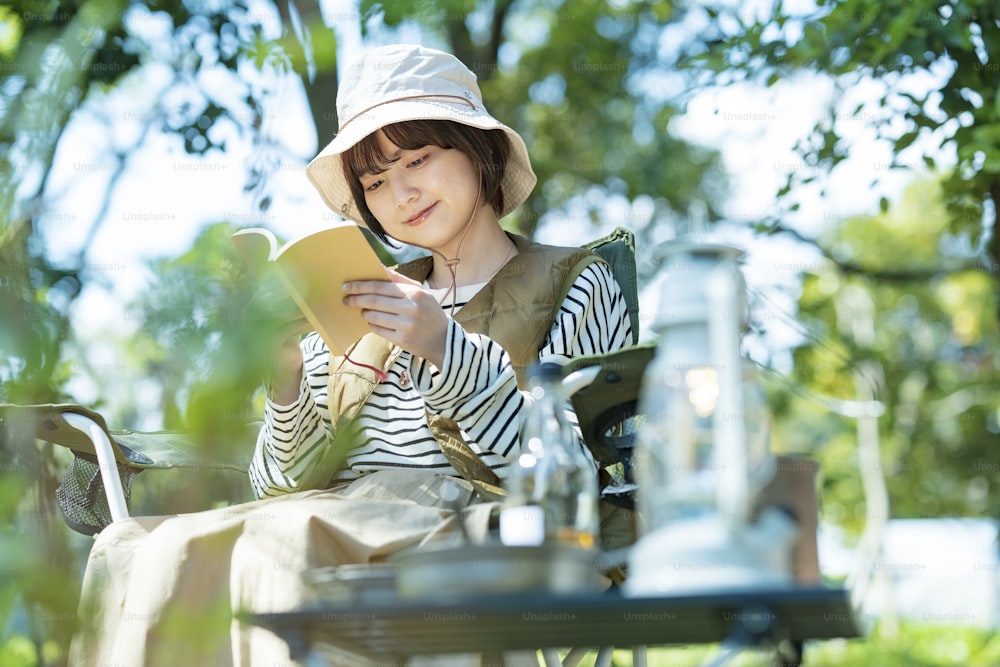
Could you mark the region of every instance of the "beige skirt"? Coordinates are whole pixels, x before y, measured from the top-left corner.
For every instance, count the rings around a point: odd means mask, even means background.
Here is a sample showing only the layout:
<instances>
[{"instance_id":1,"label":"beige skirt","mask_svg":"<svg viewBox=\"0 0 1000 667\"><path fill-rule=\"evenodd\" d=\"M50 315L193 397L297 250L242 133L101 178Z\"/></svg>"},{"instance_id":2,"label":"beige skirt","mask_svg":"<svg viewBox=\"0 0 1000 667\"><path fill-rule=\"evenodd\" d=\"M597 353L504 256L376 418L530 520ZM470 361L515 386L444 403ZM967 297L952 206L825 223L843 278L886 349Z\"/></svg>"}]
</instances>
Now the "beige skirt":
<instances>
[{"instance_id":1,"label":"beige skirt","mask_svg":"<svg viewBox=\"0 0 1000 667\"><path fill-rule=\"evenodd\" d=\"M200 513L165 517L132 518L114 523L101 532L92 548L84 577L81 610L82 627L70 648L70 665L85 667L229 666L272 667L292 664L286 644L271 632L234 621L233 611L272 612L291 610L310 600L312 593L302 574L316 568L342 564L379 562L403 548L458 534L453 507L475 505L466 512L466 525L475 541L486 536L490 504L478 503L465 480L419 470L378 471L334 489L298 493ZM445 486L450 499L458 489L458 501L445 502L440 495ZM343 664L358 665L362 662L352 657Z\"/></svg>"}]
</instances>

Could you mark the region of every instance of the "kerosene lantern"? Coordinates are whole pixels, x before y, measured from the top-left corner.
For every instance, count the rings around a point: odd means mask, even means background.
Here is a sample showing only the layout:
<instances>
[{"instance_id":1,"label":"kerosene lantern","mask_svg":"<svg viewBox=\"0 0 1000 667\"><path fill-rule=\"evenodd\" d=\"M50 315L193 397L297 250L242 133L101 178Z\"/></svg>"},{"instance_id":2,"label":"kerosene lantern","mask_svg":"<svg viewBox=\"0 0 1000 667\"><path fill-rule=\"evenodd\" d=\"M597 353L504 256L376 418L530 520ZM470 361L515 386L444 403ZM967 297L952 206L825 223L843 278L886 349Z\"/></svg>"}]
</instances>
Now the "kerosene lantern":
<instances>
[{"instance_id":1,"label":"kerosene lantern","mask_svg":"<svg viewBox=\"0 0 1000 667\"><path fill-rule=\"evenodd\" d=\"M743 251L723 245L677 241L662 246L666 274L652 328L658 337L656 355L644 373L638 410L645 420L638 437L635 460L640 536L630 553L625 593L637 597L710 590L756 587L790 583L790 549L796 533L795 523L782 512L766 510L751 518L756 496L773 476L775 467L770 450L771 414L751 363L742 356L740 341L745 322L746 287L740 267Z\"/></svg>"}]
</instances>

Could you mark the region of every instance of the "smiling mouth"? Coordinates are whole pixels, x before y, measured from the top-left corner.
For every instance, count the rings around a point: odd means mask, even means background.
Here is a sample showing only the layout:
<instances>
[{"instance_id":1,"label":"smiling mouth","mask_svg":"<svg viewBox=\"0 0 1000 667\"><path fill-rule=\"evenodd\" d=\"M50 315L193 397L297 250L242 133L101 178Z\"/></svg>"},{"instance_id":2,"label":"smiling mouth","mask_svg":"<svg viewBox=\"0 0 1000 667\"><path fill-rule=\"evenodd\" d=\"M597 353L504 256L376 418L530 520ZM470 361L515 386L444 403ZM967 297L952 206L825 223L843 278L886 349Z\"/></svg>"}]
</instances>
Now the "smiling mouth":
<instances>
[{"instance_id":1,"label":"smiling mouth","mask_svg":"<svg viewBox=\"0 0 1000 667\"><path fill-rule=\"evenodd\" d=\"M437 202L429 206L404 221L404 224L409 225L414 225L424 220L436 206Z\"/></svg>"}]
</instances>

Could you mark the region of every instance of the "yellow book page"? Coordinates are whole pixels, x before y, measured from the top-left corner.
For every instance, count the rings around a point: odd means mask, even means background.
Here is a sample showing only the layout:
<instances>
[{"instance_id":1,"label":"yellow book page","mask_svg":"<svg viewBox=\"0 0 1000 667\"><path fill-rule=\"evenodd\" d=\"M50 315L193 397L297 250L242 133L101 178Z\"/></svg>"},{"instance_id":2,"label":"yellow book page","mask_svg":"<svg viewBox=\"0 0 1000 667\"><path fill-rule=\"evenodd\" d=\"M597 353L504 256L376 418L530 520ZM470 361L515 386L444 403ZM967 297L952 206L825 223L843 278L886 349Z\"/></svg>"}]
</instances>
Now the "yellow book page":
<instances>
[{"instance_id":1,"label":"yellow book page","mask_svg":"<svg viewBox=\"0 0 1000 667\"><path fill-rule=\"evenodd\" d=\"M260 257L266 239L271 249L270 255L286 288L310 324L319 334L333 353L340 355L362 336L370 331L358 308L344 305L342 286L345 282L361 280L388 280L385 268L357 225L342 225L313 232L288 243L279 250L275 251L276 244L266 238L274 238L267 230L241 230L232 237L250 263L254 263L252 256Z\"/></svg>"}]
</instances>

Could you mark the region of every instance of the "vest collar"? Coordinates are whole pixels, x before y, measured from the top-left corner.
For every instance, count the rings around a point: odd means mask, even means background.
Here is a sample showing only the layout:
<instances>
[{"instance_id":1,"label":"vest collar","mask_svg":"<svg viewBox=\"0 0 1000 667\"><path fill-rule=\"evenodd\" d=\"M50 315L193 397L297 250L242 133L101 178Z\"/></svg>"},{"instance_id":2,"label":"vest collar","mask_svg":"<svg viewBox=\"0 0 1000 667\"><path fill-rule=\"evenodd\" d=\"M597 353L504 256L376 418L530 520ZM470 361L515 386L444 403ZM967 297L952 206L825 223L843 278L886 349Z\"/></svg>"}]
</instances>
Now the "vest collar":
<instances>
[{"instance_id":1,"label":"vest collar","mask_svg":"<svg viewBox=\"0 0 1000 667\"><path fill-rule=\"evenodd\" d=\"M433 258L430 254L411 261L398 265L395 270L407 277L421 283L427 280L433 268ZM504 231L514 244L519 254L529 251L533 245L529 240L522 236ZM505 276L516 270L516 264L509 261L493 276L492 280Z\"/></svg>"}]
</instances>

